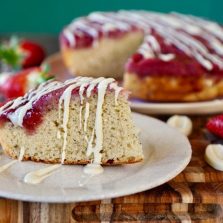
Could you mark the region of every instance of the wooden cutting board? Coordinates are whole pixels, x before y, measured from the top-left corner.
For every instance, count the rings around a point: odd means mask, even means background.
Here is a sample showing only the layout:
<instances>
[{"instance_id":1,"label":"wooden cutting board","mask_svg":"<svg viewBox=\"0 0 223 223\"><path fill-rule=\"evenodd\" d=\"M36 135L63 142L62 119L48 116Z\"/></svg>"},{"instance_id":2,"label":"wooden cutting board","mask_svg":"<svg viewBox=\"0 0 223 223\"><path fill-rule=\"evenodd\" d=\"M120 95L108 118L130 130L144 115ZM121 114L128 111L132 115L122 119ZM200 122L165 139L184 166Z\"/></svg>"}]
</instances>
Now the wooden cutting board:
<instances>
[{"instance_id":1,"label":"wooden cutting board","mask_svg":"<svg viewBox=\"0 0 223 223\"><path fill-rule=\"evenodd\" d=\"M223 172L215 170L204 161L204 152L207 145L211 142L219 142L218 139L214 138L206 133L204 127L208 117L204 117L192 116L193 124L193 132L190 137L193 152L191 161L183 172L169 182L151 190L136 194L107 200L81 203L65 204L56 204L34 203L22 202L3 199L0 200L0 222L50 222L97 222L101 221L110 222L110 221L117 222L183 222L223 222L222 212L223 202ZM158 117L165 121L167 117Z\"/></svg>"},{"instance_id":2,"label":"wooden cutting board","mask_svg":"<svg viewBox=\"0 0 223 223\"><path fill-rule=\"evenodd\" d=\"M139 203L126 204L110 203L110 200L104 200L97 204L88 203L70 204L56 204L36 203L20 202L9 200L0 199L0 222L3 223L53 223L96 222L144 222L181 223L179 222L188 223L192 222L197 223L206 223L223 222L223 214L222 205L210 204L181 204L177 203L169 204L137 204Z\"/></svg>"}]
</instances>

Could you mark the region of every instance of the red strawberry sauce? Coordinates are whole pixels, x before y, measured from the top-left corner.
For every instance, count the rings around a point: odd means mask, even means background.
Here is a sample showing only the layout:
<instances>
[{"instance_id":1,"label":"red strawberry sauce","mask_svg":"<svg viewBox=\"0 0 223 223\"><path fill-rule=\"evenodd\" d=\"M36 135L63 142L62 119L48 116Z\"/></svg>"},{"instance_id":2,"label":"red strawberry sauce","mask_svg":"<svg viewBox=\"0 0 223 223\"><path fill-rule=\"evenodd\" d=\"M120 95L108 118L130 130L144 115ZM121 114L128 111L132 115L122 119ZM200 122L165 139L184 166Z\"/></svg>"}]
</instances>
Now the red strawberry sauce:
<instances>
[{"instance_id":1,"label":"red strawberry sauce","mask_svg":"<svg viewBox=\"0 0 223 223\"><path fill-rule=\"evenodd\" d=\"M141 53L136 53L130 58L126 64L125 69L128 73L136 74L140 77L143 78L147 76L158 76L162 75L169 76L201 76L205 74L219 76L223 76L223 70L218 67L219 66L214 65L214 68L210 71L206 70L195 58L189 56L184 52L171 44L167 44L163 38L158 34L157 34L155 30L151 30L151 34L156 38L160 46L160 50L162 54L174 54L175 58L169 61L164 61L158 58L158 54L153 58L145 58ZM74 33L75 41L75 45L71 48L82 48L91 47L94 41L93 37L86 33L82 32L83 35L80 37ZM134 26L129 31L123 31L116 29L113 31L106 33L107 37L112 38L119 38L129 32L136 31L140 31L139 27ZM71 47L68 41L63 33L60 36L61 46ZM211 49L207 41L200 36L193 36L197 39L203 43L208 49L212 53L214 53L213 49ZM101 31L99 32L98 40L106 35Z\"/></svg>"},{"instance_id":2,"label":"red strawberry sauce","mask_svg":"<svg viewBox=\"0 0 223 223\"><path fill-rule=\"evenodd\" d=\"M87 48L92 46L94 42L94 38L87 33L85 32L81 32L82 35L80 36L74 33L73 34L73 35L75 39L75 46L72 46L72 48L77 48L75 49L82 48ZM130 32L137 31L141 30L140 29L135 27L136 26L132 26L132 28L126 31L118 29L115 29L105 33L99 30L98 32L98 36L97 38L98 40L104 37L115 39L121 38L122 37L126 34ZM71 47L69 42L63 32L60 35L59 39L60 39L61 46Z\"/></svg>"},{"instance_id":3,"label":"red strawberry sauce","mask_svg":"<svg viewBox=\"0 0 223 223\"><path fill-rule=\"evenodd\" d=\"M36 128L41 124L44 118L44 114L51 110L55 108L58 109L59 99L64 91L67 87L68 86L55 90L49 93L44 95L39 99L33 103L32 109L28 110L23 120L23 126L27 131L30 134L35 133ZM14 112L20 107L28 102L29 101L26 101L15 109L7 109L7 106L0 114L0 125L2 125L6 122L10 121L8 115ZM79 88L80 87L76 88L72 91L72 96L77 97L79 97ZM92 91L92 95L97 93L98 92L97 85ZM113 89L108 88L109 91L113 91ZM87 87L85 89L84 95L85 95Z\"/></svg>"}]
</instances>

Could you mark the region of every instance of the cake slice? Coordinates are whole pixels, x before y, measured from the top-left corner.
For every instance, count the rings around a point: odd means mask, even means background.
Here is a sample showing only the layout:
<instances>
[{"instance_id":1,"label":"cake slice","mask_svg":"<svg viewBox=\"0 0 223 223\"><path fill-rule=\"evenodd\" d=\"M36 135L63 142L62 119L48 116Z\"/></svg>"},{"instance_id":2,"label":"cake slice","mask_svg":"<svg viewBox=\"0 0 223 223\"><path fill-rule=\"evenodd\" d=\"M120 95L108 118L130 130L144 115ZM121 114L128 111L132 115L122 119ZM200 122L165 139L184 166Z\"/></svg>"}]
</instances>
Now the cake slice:
<instances>
[{"instance_id":1,"label":"cake slice","mask_svg":"<svg viewBox=\"0 0 223 223\"><path fill-rule=\"evenodd\" d=\"M78 77L65 82L53 81L49 81L40 85L37 89L31 91L24 96L9 102L0 108L0 142L5 153L16 160L22 151L24 151L23 160L29 160L50 163L75 164L81 164L94 163L107 165L140 162L143 158L142 147L139 141L138 132L133 123L131 116L131 112L127 101L128 93L118 86L114 79L110 78L98 78Z\"/></svg>"}]
</instances>

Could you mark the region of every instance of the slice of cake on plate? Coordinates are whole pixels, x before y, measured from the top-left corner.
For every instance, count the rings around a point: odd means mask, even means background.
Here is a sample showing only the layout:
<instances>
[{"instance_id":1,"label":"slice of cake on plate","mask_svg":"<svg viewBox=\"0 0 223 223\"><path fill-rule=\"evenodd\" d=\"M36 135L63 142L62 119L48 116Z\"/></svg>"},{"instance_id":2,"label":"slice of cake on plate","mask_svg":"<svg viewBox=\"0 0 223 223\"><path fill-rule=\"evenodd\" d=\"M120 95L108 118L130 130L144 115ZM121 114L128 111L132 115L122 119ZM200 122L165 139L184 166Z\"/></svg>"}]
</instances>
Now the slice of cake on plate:
<instances>
[{"instance_id":1,"label":"slice of cake on plate","mask_svg":"<svg viewBox=\"0 0 223 223\"><path fill-rule=\"evenodd\" d=\"M112 78L98 78L78 77L65 82L51 81L42 84L36 89L29 92L24 96L9 102L0 108L0 141L5 153L14 159L18 159L20 153L24 150L23 160L28 160L39 161L47 163L80 164L94 163L107 165L140 162L143 158L142 148L138 136L138 132L133 123L130 110L127 99L128 95Z\"/></svg>"}]
</instances>

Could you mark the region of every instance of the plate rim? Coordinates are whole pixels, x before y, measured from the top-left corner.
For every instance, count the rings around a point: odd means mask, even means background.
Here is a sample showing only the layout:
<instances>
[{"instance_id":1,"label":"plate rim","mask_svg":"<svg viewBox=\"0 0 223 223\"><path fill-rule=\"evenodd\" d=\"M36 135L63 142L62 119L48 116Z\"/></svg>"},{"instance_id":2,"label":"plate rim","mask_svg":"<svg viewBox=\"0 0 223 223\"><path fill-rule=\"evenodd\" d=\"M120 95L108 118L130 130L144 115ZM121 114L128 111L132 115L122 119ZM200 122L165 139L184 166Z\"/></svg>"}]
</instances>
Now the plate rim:
<instances>
[{"instance_id":1,"label":"plate rim","mask_svg":"<svg viewBox=\"0 0 223 223\"><path fill-rule=\"evenodd\" d=\"M83 202L98 200L109 199L117 197L120 197L137 193L145 191L154 188L163 184L167 182L175 177L186 168L191 159L192 153L191 145L188 139L188 138L183 135L178 131L167 125L163 122L157 119L148 116L133 112L134 116L140 116L144 118L152 119L153 121L158 122L166 127L172 131L184 140L186 146L187 143L187 150L185 150L185 155L184 159L180 164L167 174L155 182L156 182L153 186L148 188L149 183L144 183L143 185L139 185L135 188L131 188L129 191L129 189L123 192L112 191L112 193L110 189L109 193L104 194L104 193L99 195L95 198L93 194L87 198L80 197L75 199L73 197L69 197L65 199L61 199L61 194L59 197L54 195L53 196L51 195L45 199L44 200L42 195L40 196L33 194L24 195L23 193L12 193L5 191L1 191L1 187L0 190L0 196L6 198L19 200L23 201L36 202L59 203ZM31 187L35 187L35 185L30 185Z\"/></svg>"},{"instance_id":2,"label":"plate rim","mask_svg":"<svg viewBox=\"0 0 223 223\"><path fill-rule=\"evenodd\" d=\"M198 114L202 115L219 113L223 112L223 99L215 99L208 101L193 102L189 102L167 103L147 102L132 100L130 98L130 106L134 111L139 112L146 114L166 115L177 114L187 114L189 115Z\"/></svg>"}]
</instances>

